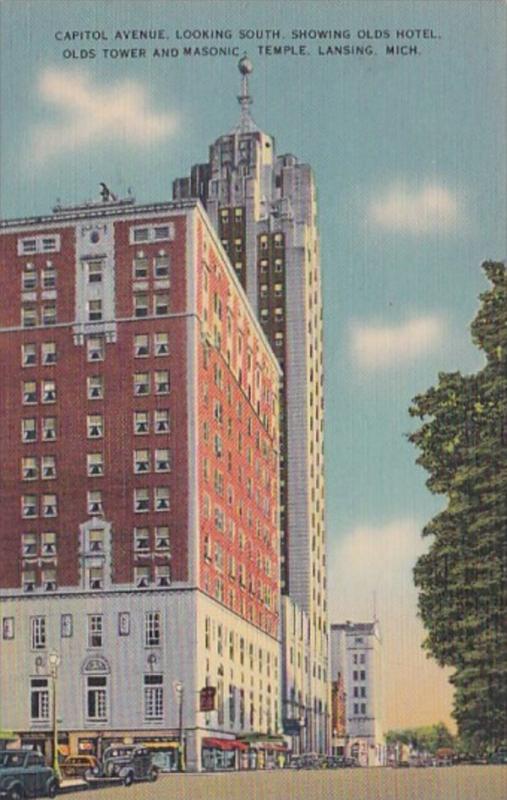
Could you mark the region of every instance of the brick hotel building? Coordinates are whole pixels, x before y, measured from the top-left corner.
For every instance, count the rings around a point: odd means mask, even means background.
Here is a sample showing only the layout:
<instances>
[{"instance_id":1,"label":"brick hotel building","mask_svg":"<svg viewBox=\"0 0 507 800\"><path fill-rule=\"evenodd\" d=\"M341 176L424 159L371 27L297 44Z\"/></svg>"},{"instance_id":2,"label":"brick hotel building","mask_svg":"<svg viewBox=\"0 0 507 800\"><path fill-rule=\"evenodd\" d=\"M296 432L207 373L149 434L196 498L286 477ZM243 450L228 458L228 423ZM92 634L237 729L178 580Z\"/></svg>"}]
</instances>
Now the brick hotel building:
<instances>
[{"instance_id":1,"label":"brick hotel building","mask_svg":"<svg viewBox=\"0 0 507 800\"><path fill-rule=\"evenodd\" d=\"M0 227L0 354L1 358L0 423L0 614L1 620L0 727L18 732L23 743L49 749L52 725L49 656L59 655L57 724L62 752L94 752L110 740L145 741L164 752L169 762L183 733L189 770L239 761L246 745L237 738L248 733L276 734L281 726L279 472L279 365L258 319L225 252L224 245L199 202L191 199L142 206L105 196L101 202L56 209L49 216L5 221ZM282 255L277 232L267 234L270 271L275 270ZM215 710L199 711L199 692L205 686L216 687ZM229 225L244 225L236 210ZM312 254L310 239L299 246Z\"/></svg>"}]
</instances>

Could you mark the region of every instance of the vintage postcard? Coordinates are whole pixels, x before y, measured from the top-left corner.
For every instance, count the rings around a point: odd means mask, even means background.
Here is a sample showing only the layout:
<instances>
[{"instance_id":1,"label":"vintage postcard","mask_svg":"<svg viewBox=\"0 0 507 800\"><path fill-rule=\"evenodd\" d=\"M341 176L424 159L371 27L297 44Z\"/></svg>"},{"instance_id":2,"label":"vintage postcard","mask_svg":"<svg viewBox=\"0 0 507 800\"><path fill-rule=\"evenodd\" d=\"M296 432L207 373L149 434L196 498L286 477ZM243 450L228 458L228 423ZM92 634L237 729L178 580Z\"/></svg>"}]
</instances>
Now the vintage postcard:
<instances>
[{"instance_id":1,"label":"vintage postcard","mask_svg":"<svg viewBox=\"0 0 507 800\"><path fill-rule=\"evenodd\" d=\"M507 794L507 540L506 3L494 0L2 0L0 15L0 799L56 796L166 798L350 798L422 800L504 800Z\"/></svg>"}]
</instances>

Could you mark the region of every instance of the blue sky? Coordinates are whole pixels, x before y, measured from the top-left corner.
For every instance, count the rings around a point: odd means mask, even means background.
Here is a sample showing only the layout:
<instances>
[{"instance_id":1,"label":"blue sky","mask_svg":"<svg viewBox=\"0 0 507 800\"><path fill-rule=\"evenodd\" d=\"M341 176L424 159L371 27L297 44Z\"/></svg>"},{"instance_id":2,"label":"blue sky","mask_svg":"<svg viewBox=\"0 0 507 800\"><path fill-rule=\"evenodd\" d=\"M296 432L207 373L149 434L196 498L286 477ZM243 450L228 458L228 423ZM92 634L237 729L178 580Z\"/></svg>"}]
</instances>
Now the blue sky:
<instances>
[{"instance_id":1,"label":"blue sky","mask_svg":"<svg viewBox=\"0 0 507 800\"><path fill-rule=\"evenodd\" d=\"M318 189L325 305L326 455L330 604L333 620L371 615L374 594L385 632L387 724L431 721L449 714L449 695L443 674L419 653L421 630L415 619L415 596L409 572L421 548L419 530L441 503L424 488L425 476L404 436L412 426L407 411L411 397L434 383L440 370L477 370L482 360L470 343L468 327L485 284L479 265L484 258L505 258L505 3L436 1L236 2L93 2L5 0L1 7L0 103L1 217L47 212L58 198L68 204L96 196L102 179L121 195L131 186L138 201L169 199L173 178L187 174L190 164L206 159L208 144L233 126L238 116L236 56L114 60L102 57L101 48L134 46L112 41L116 29L164 28L172 38L161 46L182 47L174 38L176 30L232 29L232 40L191 44L220 44L247 50L255 66L251 82L256 123L276 137L278 152L292 152L314 167ZM349 29L351 38L326 44L373 44L376 56L319 56L317 41L307 41L309 56L260 55L258 45L289 44L292 29ZM386 56L385 44L408 43L394 38L397 29L431 29L437 38L417 41L417 56ZM104 30L109 41L58 43L56 31ZM282 30L283 41L239 41L239 29ZM97 49L97 58L64 59L63 48ZM391 39L358 39L358 32L387 30Z\"/></svg>"}]
</instances>

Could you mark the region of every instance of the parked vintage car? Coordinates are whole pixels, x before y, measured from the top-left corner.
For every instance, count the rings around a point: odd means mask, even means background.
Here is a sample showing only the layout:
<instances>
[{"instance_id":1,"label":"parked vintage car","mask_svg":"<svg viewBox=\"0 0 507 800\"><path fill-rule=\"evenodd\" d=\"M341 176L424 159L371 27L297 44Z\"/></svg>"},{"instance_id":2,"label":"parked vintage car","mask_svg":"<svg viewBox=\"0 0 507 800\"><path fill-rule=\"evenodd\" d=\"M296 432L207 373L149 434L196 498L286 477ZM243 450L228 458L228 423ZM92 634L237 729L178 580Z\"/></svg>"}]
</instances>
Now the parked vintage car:
<instances>
[{"instance_id":1,"label":"parked vintage car","mask_svg":"<svg viewBox=\"0 0 507 800\"><path fill-rule=\"evenodd\" d=\"M507 764L507 746L500 746L489 758L489 764Z\"/></svg>"},{"instance_id":2,"label":"parked vintage car","mask_svg":"<svg viewBox=\"0 0 507 800\"><path fill-rule=\"evenodd\" d=\"M84 776L86 781L90 784L113 782L122 782L126 787L137 781L157 781L159 769L153 764L151 752L145 747L138 745L131 745L119 744L110 746L104 751L102 760L94 769L86 771Z\"/></svg>"},{"instance_id":3,"label":"parked vintage car","mask_svg":"<svg viewBox=\"0 0 507 800\"><path fill-rule=\"evenodd\" d=\"M55 797L59 787L58 779L53 769L46 765L44 758L39 752L28 750L12 750L0 751L0 798L7 798L7 800L24 800L22 798Z\"/></svg>"},{"instance_id":4,"label":"parked vintage car","mask_svg":"<svg viewBox=\"0 0 507 800\"><path fill-rule=\"evenodd\" d=\"M62 775L66 778L83 778L87 771L92 770L98 766L98 761L95 756L87 755L74 755L72 756L68 756L61 765L61 769Z\"/></svg>"}]
</instances>

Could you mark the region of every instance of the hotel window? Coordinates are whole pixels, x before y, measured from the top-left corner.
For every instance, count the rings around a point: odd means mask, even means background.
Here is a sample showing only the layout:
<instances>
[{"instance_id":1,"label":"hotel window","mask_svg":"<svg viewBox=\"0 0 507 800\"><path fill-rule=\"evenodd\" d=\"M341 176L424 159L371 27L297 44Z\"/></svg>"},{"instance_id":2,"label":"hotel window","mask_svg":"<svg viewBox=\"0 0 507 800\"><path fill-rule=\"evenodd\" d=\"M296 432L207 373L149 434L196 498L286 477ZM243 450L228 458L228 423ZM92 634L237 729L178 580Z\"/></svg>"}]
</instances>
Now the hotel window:
<instances>
[{"instance_id":1,"label":"hotel window","mask_svg":"<svg viewBox=\"0 0 507 800\"><path fill-rule=\"evenodd\" d=\"M234 243L235 245L235 249L236 253L240 253L241 252L243 243L241 238L235 238Z\"/></svg>"},{"instance_id":2,"label":"hotel window","mask_svg":"<svg viewBox=\"0 0 507 800\"><path fill-rule=\"evenodd\" d=\"M42 570L42 587L45 592L55 591L57 587L56 578L56 569L52 568L46 568Z\"/></svg>"},{"instance_id":3,"label":"hotel window","mask_svg":"<svg viewBox=\"0 0 507 800\"><path fill-rule=\"evenodd\" d=\"M31 254L37 252L37 240L34 238L27 238L22 240L18 240L18 254Z\"/></svg>"},{"instance_id":4,"label":"hotel window","mask_svg":"<svg viewBox=\"0 0 507 800\"><path fill-rule=\"evenodd\" d=\"M162 294L156 294L154 298L154 314L157 316L167 315L169 312L169 296L166 292Z\"/></svg>"},{"instance_id":5,"label":"hotel window","mask_svg":"<svg viewBox=\"0 0 507 800\"><path fill-rule=\"evenodd\" d=\"M22 495L22 518L35 518L37 515L37 495Z\"/></svg>"},{"instance_id":6,"label":"hotel window","mask_svg":"<svg viewBox=\"0 0 507 800\"><path fill-rule=\"evenodd\" d=\"M134 528L134 548L136 552L145 552L149 550L149 529L144 527Z\"/></svg>"},{"instance_id":7,"label":"hotel window","mask_svg":"<svg viewBox=\"0 0 507 800\"><path fill-rule=\"evenodd\" d=\"M24 557L36 556L37 552L37 537L35 533L29 533L23 534L22 539L22 552Z\"/></svg>"},{"instance_id":8,"label":"hotel window","mask_svg":"<svg viewBox=\"0 0 507 800\"><path fill-rule=\"evenodd\" d=\"M363 681L366 679L366 674L365 670L361 670L360 673L360 680Z\"/></svg>"},{"instance_id":9,"label":"hotel window","mask_svg":"<svg viewBox=\"0 0 507 800\"><path fill-rule=\"evenodd\" d=\"M22 327L27 328L33 327L37 325L37 313L35 307L22 306Z\"/></svg>"},{"instance_id":10,"label":"hotel window","mask_svg":"<svg viewBox=\"0 0 507 800\"><path fill-rule=\"evenodd\" d=\"M262 273L266 273L268 270L268 260L266 259L260 259L260 263L259 261L260 266L260 270Z\"/></svg>"},{"instance_id":11,"label":"hotel window","mask_svg":"<svg viewBox=\"0 0 507 800\"><path fill-rule=\"evenodd\" d=\"M168 256L162 256L160 255L155 258L154 263L154 278L167 278L169 275L169 260Z\"/></svg>"},{"instance_id":12,"label":"hotel window","mask_svg":"<svg viewBox=\"0 0 507 800\"><path fill-rule=\"evenodd\" d=\"M268 247L268 239L267 235L262 235L259 237L260 249L265 251Z\"/></svg>"},{"instance_id":13,"label":"hotel window","mask_svg":"<svg viewBox=\"0 0 507 800\"><path fill-rule=\"evenodd\" d=\"M275 346L278 347L282 347L284 343L284 336L283 332L275 332Z\"/></svg>"},{"instance_id":14,"label":"hotel window","mask_svg":"<svg viewBox=\"0 0 507 800\"><path fill-rule=\"evenodd\" d=\"M154 419L155 425L155 433L164 433L169 432L170 428L170 418L168 409L160 409L155 411L155 415Z\"/></svg>"},{"instance_id":15,"label":"hotel window","mask_svg":"<svg viewBox=\"0 0 507 800\"><path fill-rule=\"evenodd\" d=\"M102 320L102 299L95 299L88 301L88 321L93 322Z\"/></svg>"},{"instance_id":16,"label":"hotel window","mask_svg":"<svg viewBox=\"0 0 507 800\"><path fill-rule=\"evenodd\" d=\"M274 289L275 297L282 297L283 291L283 284L281 283L275 283L274 285Z\"/></svg>"},{"instance_id":17,"label":"hotel window","mask_svg":"<svg viewBox=\"0 0 507 800\"><path fill-rule=\"evenodd\" d=\"M42 242L39 238L37 250L38 248L43 252L57 252L60 248L60 236L56 237L42 237Z\"/></svg>"},{"instance_id":18,"label":"hotel window","mask_svg":"<svg viewBox=\"0 0 507 800\"><path fill-rule=\"evenodd\" d=\"M134 434L139 435L148 434L149 430L149 417L148 412L142 411L135 411L134 414Z\"/></svg>"},{"instance_id":19,"label":"hotel window","mask_svg":"<svg viewBox=\"0 0 507 800\"><path fill-rule=\"evenodd\" d=\"M103 434L103 419L102 415L87 415L87 434L88 438L102 438Z\"/></svg>"},{"instance_id":20,"label":"hotel window","mask_svg":"<svg viewBox=\"0 0 507 800\"><path fill-rule=\"evenodd\" d=\"M42 364L47 365L55 364L57 359L56 352L56 343L52 342L46 342L42 344Z\"/></svg>"},{"instance_id":21,"label":"hotel window","mask_svg":"<svg viewBox=\"0 0 507 800\"><path fill-rule=\"evenodd\" d=\"M42 616L31 617L31 650L41 650L45 649L47 642L46 618Z\"/></svg>"},{"instance_id":22,"label":"hotel window","mask_svg":"<svg viewBox=\"0 0 507 800\"><path fill-rule=\"evenodd\" d=\"M46 456L42 456L41 461L41 478L47 480L56 478L56 457L52 455L48 455Z\"/></svg>"},{"instance_id":23,"label":"hotel window","mask_svg":"<svg viewBox=\"0 0 507 800\"><path fill-rule=\"evenodd\" d=\"M134 490L134 511L137 513L143 513L149 511L149 490L146 488L139 488Z\"/></svg>"},{"instance_id":24,"label":"hotel window","mask_svg":"<svg viewBox=\"0 0 507 800\"><path fill-rule=\"evenodd\" d=\"M366 713L366 705L365 703L361 703L361 714L365 715Z\"/></svg>"},{"instance_id":25,"label":"hotel window","mask_svg":"<svg viewBox=\"0 0 507 800\"><path fill-rule=\"evenodd\" d=\"M131 228L130 233L131 241L135 243L145 242L149 241L149 227L144 227L142 228Z\"/></svg>"},{"instance_id":26,"label":"hotel window","mask_svg":"<svg viewBox=\"0 0 507 800\"><path fill-rule=\"evenodd\" d=\"M284 312L283 307L276 307L274 313L274 317L276 322L282 321L284 317Z\"/></svg>"},{"instance_id":27,"label":"hotel window","mask_svg":"<svg viewBox=\"0 0 507 800\"><path fill-rule=\"evenodd\" d=\"M149 373L134 373L134 395L148 395L150 390L150 378Z\"/></svg>"},{"instance_id":28,"label":"hotel window","mask_svg":"<svg viewBox=\"0 0 507 800\"><path fill-rule=\"evenodd\" d=\"M54 266L49 264L42 270L42 289L47 290L54 289L56 286L56 271Z\"/></svg>"},{"instance_id":29,"label":"hotel window","mask_svg":"<svg viewBox=\"0 0 507 800\"><path fill-rule=\"evenodd\" d=\"M222 441L220 435L216 434L214 438L214 450L215 454L217 457L221 457L223 452L223 448Z\"/></svg>"},{"instance_id":30,"label":"hotel window","mask_svg":"<svg viewBox=\"0 0 507 800\"><path fill-rule=\"evenodd\" d=\"M163 694L163 676L159 674L150 674L144 675L144 717L146 721L155 720L162 720L164 711Z\"/></svg>"},{"instance_id":31,"label":"hotel window","mask_svg":"<svg viewBox=\"0 0 507 800\"><path fill-rule=\"evenodd\" d=\"M266 321L268 319L269 313L268 309L264 308L260 310L260 316L262 321Z\"/></svg>"},{"instance_id":32,"label":"hotel window","mask_svg":"<svg viewBox=\"0 0 507 800\"><path fill-rule=\"evenodd\" d=\"M148 276L149 263L148 259L144 257L139 256L134 259L133 264L133 275L134 279L139 280L146 279Z\"/></svg>"},{"instance_id":33,"label":"hotel window","mask_svg":"<svg viewBox=\"0 0 507 800\"><path fill-rule=\"evenodd\" d=\"M35 365L37 360L37 352L35 344L29 343L31 344L22 344L22 365L23 367Z\"/></svg>"},{"instance_id":34,"label":"hotel window","mask_svg":"<svg viewBox=\"0 0 507 800\"><path fill-rule=\"evenodd\" d=\"M155 356L166 356L169 352L169 337L167 333L155 333Z\"/></svg>"},{"instance_id":35,"label":"hotel window","mask_svg":"<svg viewBox=\"0 0 507 800\"><path fill-rule=\"evenodd\" d=\"M56 417L47 417L42 419L42 440L45 441L56 440Z\"/></svg>"},{"instance_id":36,"label":"hotel window","mask_svg":"<svg viewBox=\"0 0 507 800\"><path fill-rule=\"evenodd\" d=\"M99 590L103 589L103 567L91 567L88 572L89 584L89 588L93 590Z\"/></svg>"},{"instance_id":37,"label":"hotel window","mask_svg":"<svg viewBox=\"0 0 507 800\"><path fill-rule=\"evenodd\" d=\"M87 361L102 361L104 358L104 340L100 337L93 337L87 340Z\"/></svg>"},{"instance_id":38,"label":"hotel window","mask_svg":"<svg viewBox=\"0 0 507 800\"><path fill-rule=\"evenodd\" d=\"M56 306L53 304L48 304L43 306L42 317L42 321L43 325L52 325L56 323Z\"/></svg>"},{"instance_id":39,"label":"hotel window","mask_svg":"<svg viewBox=\"0 0 507 800\"><path fill-rule=\"evenodd\" d=\"M37 402L37 398L36 381L31 381L29 382L24 382L23 387L22 400L23 404L34 404Z\"/></svg>"},{"instance_id":40,"label":"hotel window","mask_svg":"<svg viewBox=\"0 0 507 800\"><path fill-rule=\"evenodd\" d=\"M87 396L89 400L98 399L103 399L103 376L87 376Z\"/></svg>"},{"instance_id":41,"label":"hotel window","mask_svg":"<svg viewBox=\"0 0 507 800\"><path fill-rule=\"evenodd\" d=\"M87 506L88 514L96 515L103 513L103 507L102 492L98 490L87 491Z\"/></svg>"},{"instance_id":42,"label":"hotel window","mask_svg":"<svg viewBox=\"0 0 507 800\"><path fill-rule=\"evenodd\" d=\"M161 621L160 612L145 612L144 639L144 644L146 647L159 646L161 643Z\"/></svg>"},{"instance_id":43,"label":"hotel window","mask_svg":"<svg viewBox=\"0 0 507 800\"><path fill-rule=\"evenodd\" d=\"M104 546L104 540L103 531L100 527L99 529L90 529L88 535L88 547L89 551L95 553L99 552L103 552Z\"/></svg>"},{"instance_id":44,"label":"hotel window","mask_svg":"<svg viewBox=\"0 0 507 800\"><path fill-rule=\"evenodd\" d=\"M102 260L93 260L87 262L87 275L89 284L94 283L101 283L103 274L103 264Z\"/></svg>"},{"instance_id":45,"label":"hotel window","mask_svg":"<svg viewBox=\"0 0 507 800\"><path fill-rule=\"evenodd\" d=\"M242 219L243 215L243 209L238 207L234 209L234 216L236 220L238 220Z\"/></svg>"},{"instance_id":46,"label":"hotel window","mask_svg":"<svg viewBox=\"0 0 507 800\"><path fill-rule=\"evenodd\" d=\"M34 721L45 721L49 720L49 697L48 678L30 678L30 718Z\"/></svg>"},{"instance_id":47,"label":"hotel window","mask_svg":"<svg viewBox=\"0 0 507 800\"><path fill-rule=\"evenodd\" d=\"M155 511L162 511L170 509L170 498L169 487L155 487Z\"/></svg>"},{"instance_id":48,"label":"hotel window","mask_svg":"<svg viewBox=\"0 0 507 800\"><path fill-rule=\"evenodd\" d=\"M22 419L22 441L27 442L36 441L36 420L32 418L27 419Z\"/></svg>"},{"instance_id":49,"label":"hotel window","mask_svg":"<svg viewBox=\"0 0 507 800\"><path fill-rule=\"evenodd\" d=\"M42 497L42 517L56 517L58 513L57 504L57 496L54 494L44 494Z\"/></svg>"},{"instance_id":50,"label":"hotel window","mask_svg":"<svg viewBox=\"0 0 507 800\"><path fill-rule=\"evenodd\" d=\"M87 453L87 475L91 477L96 476L103 476L103 453Z\"/></svg>"},{"instance_id":51,"label":"hotel window","mask_svg":"<svg viewBox=\"0 0 507 800\"><path fill-rule=\"evenodd\" d=\"M88 648L101 648L103 645L103 614L94 614L88 616Z\"/></svg>"},{"instance_id":52,"label":"hotel window","mask_svg":"<svg viewBox=\"0 0 507 800\"><path fill-rule=\"evenodd\" d=\"M283 260L277 257L274 261L275 272L282 272L283 270Z\"/></svg>"},{"instance_id":53,"label":"hotel window","mask_svg":"<svg viewBox=\"0 0 507 800\"><path fill-rule=\"evenodd\" d=\"M155 450L155 472L166 472L170 471L170 452L168 448L164 449L159 449Z\"/></svg>"},{"instance_id":54,"label":"hotel window","mask_svg":"<svg viewBox=\"0 0 507 800\"><path fill-rule=\"evenodd\" d=\"M140 335L135 335L134 340L134 357L145 357L149 355L149 338L147 334L142 334Z\"/></svg>"},{"instance_id":55,"label":"hotel window","mask_svg":"<svg viewBox=\"0 0 507 800\"><path fill-rule=\"evenodd\" d=\"M260 294L261 298L263 298L267 297L268 293L268 284L266 283L264 283L260 285Z\"/></svg>"},{"instance_id":56,"label":"hotel window","mask_svg":"<svg viewBox=\"0 0 507 800\"><path fill-rule=\"evenodd\" d=\"M35 268L33 264L27 264L24 269L22 276L22 291L32 291L36 289L37 285L37 274Z\"/></svg>"},{"instance_id":57,"label":"hotel window","mask_svg":"<svg viewBox=\"0 0 507 800\"><path fill-rule=\"evenodd\" d=\"M56 554L56 533L52 532L43 532L41 540L41 550L43 556L52 556Z\"/></svg>"},{"instance_id":58,"label":"hotel window","mask_svg":"<svg viewBox=\"0 0 507 800\"><path fill-rule=\"evenodd\" d=\"M172 238L172 226L168 225L162 225L160 226L155 226L152 230L152 236L155 241L167 240Z\"/></svg>"},{"instance_id":59,"label":"hotel window","mask_svg":"<svg viewBox=\"0 0 507 800\"><path fill-rule=\"evenodd\" d=\"M274 236L274 240L275 246L279 246L283 245L283 234L281 233L275 233Z\"/></svg>"},{"instance_id":60,"label":"hotel window","mask_svg":"<svg viewBox=\"0 0 507 800\"><path fill-rule=\"evenodd\" d=\"M148 295L144 294L136 293L134 296L134 316L138 318L148 316Z\"/></svg>"},{"instance_id":61,"label":"hotel window","mask_svg":"<svg viewBox=\"0 0 507 800\"><path fill-rule=\"evenodd\" d=\"M86 701L87 719L95 721L107 721L107 676L96 676L87 676Z\"/></svg>"},{"instance_id":62,"label":"hotel window","mask_svg":"<svg viewBox=\"0 0 507 800\"><path fill-rule=\"evenodd\" d=\"M169 393L170 387L170 382L169 371L155 371L155 394L165 394Z\"/></svg>"},{"instance_id":63,"label":"hotel window","mask_svg":"<svg viewBox=\"0 0 507 800\"><path fill-rule=\"evenodd\" d=\"M169 532L169 528L166 526L159 526L155 528L155 550L169 550L170 546Z\"/></svg>"},{"instance_id":64,"label":"hotel window","mask_svg":"<svg viewBox=\"0 0 507 800\"><path fill-rule=\"evenodd\" d=\"M150 472L150 459L148 450L134 450L134 471L136 474Z\"/></svg>"},{"instance_id":65,"label":"hotel window","mask_svg":"<svg viewBox=\"0 0 507 800\"><path fill-rule=\"evenodd\" d=\"M38 471L37 464L37 459L33 456L28 456L21 460L21 473L23 481L33 481L37 480Z\"/></svg>"},{"instance_id":66,"label":"hotel window","mask_svg":"<svg viewBox=\"0 0 507 800\"><path fill-rule=\"evenodd\" d=\"M168 587L170 584L170 569L169 565L157 565L155 568L155 583L157 587Z\"/></svg>"},{"instance_id":67,"label":"hotel window","mask_svg":"<svg viewBox=\"0 0 507 800\"><path fill-rule=\"evenodd\" d=\"M146 566L140 566L134 568L134 580L136 588L147 588L150 583L150 567Z\"/></svg>"},{"instance_id":68,"label":"hotel window","mask_svg":"<svg viewBox=\"0 0 507 800\"><path fill-rule=\"evenodd\" d=\"M35 572L32 570L24 570L22 573L22 588L24 592L33 592L35 589Z\"/></svg>"},{"instance_id":69,"label":"hotel window","mask_svg":"<svg viewBox=\"0 0 507 800\"><path fill-rule=\"evenodd\" d=\"M44 403L52 403L56 402L56 381L43 381L41 388L41 395L42 393L41 402Z\"/></svg>"}]
</instances>

